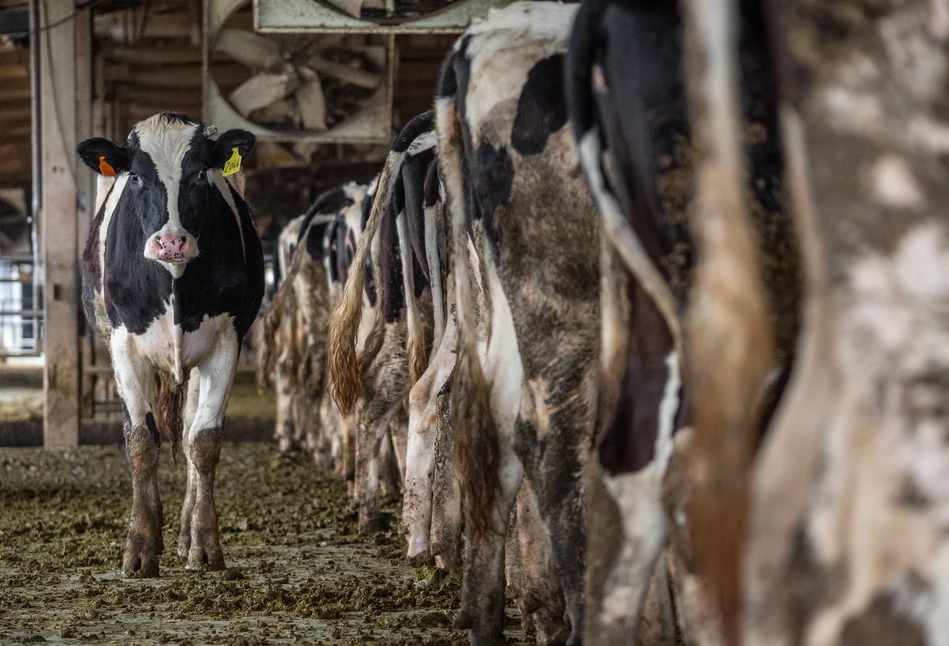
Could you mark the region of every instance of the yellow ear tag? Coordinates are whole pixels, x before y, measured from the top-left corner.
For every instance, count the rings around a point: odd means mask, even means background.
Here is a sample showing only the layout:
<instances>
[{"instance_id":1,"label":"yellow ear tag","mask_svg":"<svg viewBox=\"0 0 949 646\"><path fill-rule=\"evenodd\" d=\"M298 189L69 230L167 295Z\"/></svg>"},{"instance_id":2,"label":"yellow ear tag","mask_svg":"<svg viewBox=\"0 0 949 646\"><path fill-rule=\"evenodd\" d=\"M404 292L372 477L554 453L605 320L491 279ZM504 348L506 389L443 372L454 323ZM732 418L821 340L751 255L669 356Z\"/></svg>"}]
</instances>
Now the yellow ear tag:
<instances>
[{"instance_id":1,"label":"yellow ear tag","mask_svg":"<svg viewBox=\"0 0 949 646\"><path fill-rule=\"evenodd\" d=\"M224 177L240 172L242 159L238 147L233 147L231 156L225 163L222 175Z\"/></svg>"},{"instance_id":2,"label":"yellow ear tag","mask_svg":"<svg viewBox=\"0 0 949 646\"><path fill-rule=\"evenodd\" d=\"M105 156L99 156L99 167L100 173L104 176L113 177L117 175L114 169L106 160Z\"/></svg>"}]
</instances>

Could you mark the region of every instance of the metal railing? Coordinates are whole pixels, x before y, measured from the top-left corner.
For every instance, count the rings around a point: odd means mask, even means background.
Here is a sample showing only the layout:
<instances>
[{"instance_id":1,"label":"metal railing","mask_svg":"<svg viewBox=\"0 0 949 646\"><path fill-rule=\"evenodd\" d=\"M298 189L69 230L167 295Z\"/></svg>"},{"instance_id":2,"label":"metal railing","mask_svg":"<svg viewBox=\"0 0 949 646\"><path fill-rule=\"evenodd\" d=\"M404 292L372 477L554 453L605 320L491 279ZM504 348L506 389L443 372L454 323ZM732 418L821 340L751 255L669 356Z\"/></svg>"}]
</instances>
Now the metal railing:
<instances>
[{"instance_id":1,"label":"metal railing","mask_svg":"<svg viewBox=\"0 0 949 646\"><path fill-rule=\"evenodd\" d=\"M0 360L16 357L36 357L42 355L42 333L44 314L33 256L0 255Z\"/></svg>"}]
</instances>

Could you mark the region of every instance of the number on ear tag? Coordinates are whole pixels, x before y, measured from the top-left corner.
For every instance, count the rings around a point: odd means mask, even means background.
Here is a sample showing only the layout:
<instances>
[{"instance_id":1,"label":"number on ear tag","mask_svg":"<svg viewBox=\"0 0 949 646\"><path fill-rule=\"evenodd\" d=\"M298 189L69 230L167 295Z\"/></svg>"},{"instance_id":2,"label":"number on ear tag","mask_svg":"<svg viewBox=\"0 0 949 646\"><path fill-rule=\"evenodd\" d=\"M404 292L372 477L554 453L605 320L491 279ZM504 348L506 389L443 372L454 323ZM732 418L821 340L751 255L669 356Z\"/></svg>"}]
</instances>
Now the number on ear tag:
<instances>
[{"instance_id":1,"label":"number on ear tag","mask_svg":"<svg viewBox=\"0 0 949 646\"><path fill-rule=\"evenodd\" d=\"M99 156L99 167L100 173L104 176L113 177L117 175L114 169L106 160L105 156Z\"/></svg>"},{"instance_id":2,"label":"number on ear tag","mask_svg":"<svg viewBox=\"0 0 949 646\"><path fill-rule=\"evenodd\" d=\"M242 159L238 147L233 147L231 156L225 163L222 175L224 177L240 172Z\"/></svg>"}]
</instances>

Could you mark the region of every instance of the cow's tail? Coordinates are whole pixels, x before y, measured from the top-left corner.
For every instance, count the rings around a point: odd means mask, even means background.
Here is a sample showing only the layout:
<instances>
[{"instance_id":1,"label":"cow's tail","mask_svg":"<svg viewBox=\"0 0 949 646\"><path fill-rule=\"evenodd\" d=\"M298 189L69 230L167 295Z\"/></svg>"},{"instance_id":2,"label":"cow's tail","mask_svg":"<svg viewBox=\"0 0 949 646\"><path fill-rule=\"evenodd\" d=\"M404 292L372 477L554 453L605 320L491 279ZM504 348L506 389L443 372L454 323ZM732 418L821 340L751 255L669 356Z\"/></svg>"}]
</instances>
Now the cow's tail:
<instances>
[{"instance_id":1,"label":"cow's tail","mask_svg":"<svg viewBox=\"0 0 949 646\"><path fill-rule=\"evenodd\" d=\"M738 95L738 25L736 4L721 0L688 0L685 4L689 42L696 44L686 50L687 81L695 104L693 129L700 149L707 151L697 168L697 207L691 223L699 250L693 301L689 314L688 336L689 374L694 393L695 441L690 470L693 485L688 513L697 556L722 609L724 635L727 643L740 644L741 576L749 500L749 481L753 450L759 427L761 392L772 365L773 334L766 291L761 280L760 243L746 203L741 104Z\"/></svg>"},{"instance_id":2,"label":"cow's tail","mask_svg":"<svg viewBox=\"0 0 949 646\"><path fill-rule=\"evenodd\" d=\"M177 382L172 374L161 371L156 371L156 399L154 407L154 411L158 428L161 435L171 445L172 457L176 461L179 453L182 434L183 422L182 412L183 410L185 386Z\"/></svg>"},{"instance_id":3,"label":"cow's tail","mask_svg":"<svg viewBox=\"0 0 949 646\"><path fill-rule=\"evenodd\" d=\"M372 241L381 221L381 217L390 203L393 181L400 171L405 152L392 151L388 155L379 180L373 205L345 284L343 295L330 320L329 343L328 349L331 375L335 399L342 413L346 415L352 410L361 391L363 370L362 363L357 359L356 338L362 313L366 268L370 258ZM370 347L367 340L366 348Z\"/></svg>"},{"instance_id":4,"label":"cow's tail","mask_svg":"<svg viewBox=\"0 0 949 646\"><path fill-rule=\"evenodd\" d=\"M447 297L443 282L441 260L441 251L440 246L442 238L439 234L439 226L440 218L438 165L435 159L430 165L426 175L424 187L424 214L425 248L426 258L429 268L431 290L433 301L433 311L434 323L432 348L440 347L446 324L446 305Z\"/></svg>"},{"instance_id":5,"label":"cow's tail","mask_svg":"<svg viewBox=\"0 0 949 646\"><path fill-rule=\"evenodd\" d=\"M277 350L275 346L276 334L285 316L295 316L295 300L293 285L303 263L301 257L306 254L294 254L289 271L278 289L264 318L262 335L263 339L259 360L258 373L258 390L261 394L265 389L274 371L277 357ZM291 334L285 341L288 345L287 349L289 354L293 354L295 346L295 334Z\"/></svg>"},{"instance_id":6,"label":"cow's tail","mask_svg":"<svg viewBox=\"0 0 949 646\"><path fill-rule=\"evenodd\" d=\"M398 218L398 231L406 306L407 332L407 352L409 363L410 386L415 384L426 368L428 359L423 326L419 314L415 291L413 258L414 258L411 242L407 239L408 235L405 224L405 214Z\"/></svg>"},{"instance_id":7,"label":"cow's tail","mask_svg":"<svg viewBox=\"0 0 949 646\"><path fill-rule=\"evenodd\" d=\"M457 51L449 55L443 67L436 104L439 170L444 183L451 224L458 335L457 356L450 402L455 458L460 483L465 496L466 517L474 541L491 530L499 482L498 470L499 458L498 437L490 407L490 390L480 363L471 284L462 164L462 147L461 126L454 96L459 95L453 57L465 54Z\"/></svg>"}]
</instances>

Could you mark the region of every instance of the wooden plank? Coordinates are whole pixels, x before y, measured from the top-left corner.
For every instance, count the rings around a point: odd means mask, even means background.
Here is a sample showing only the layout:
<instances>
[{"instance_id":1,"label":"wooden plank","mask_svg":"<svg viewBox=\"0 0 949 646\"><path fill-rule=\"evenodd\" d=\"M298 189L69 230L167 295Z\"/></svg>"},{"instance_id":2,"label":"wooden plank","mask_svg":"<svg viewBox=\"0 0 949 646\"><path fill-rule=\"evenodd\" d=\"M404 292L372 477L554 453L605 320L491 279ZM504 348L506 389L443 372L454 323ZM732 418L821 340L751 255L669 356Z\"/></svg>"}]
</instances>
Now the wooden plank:
<instances>
[{"instance_id":1,"label":"wooden plank","mask_svg":"<svg viewBox=\"0 0 949 646\"><path fill-rule=\"evenodd\" d=\"M167 88L190 91L195 88L199 89L199 96L202 85L202 72L200 66L169 66L155 69L135 68L127 64L107 64L106 69L107 78L113 82L119 82L154 88ZM219 83L241 83L250 77L249 71L241 65L215 66L214 77Z\"/></svg>"},{"instance_id":2,"label":"wooden plank","mask_svg":"<svg viewBox=\"0 0 949 646\"><path fill-rule=\"evenodd\" d=\"M197 107L200 114L201 99L200 95L193 93L171 93L166 90L141 87L122 83L114 85L114 95L117 100L132 103L152 105Z\"/></svg>"},{"instance_id":3,"label":"wooden plank","mask_svg":"<svg viewBox=\"0 0 949 646\"><path fill-rule=\"evenodd\" d=\"M24 104L9 107L5 106L0 106L0 122L5 123L26 121L30 121L31 113L29 103L22 105Z\"/></svg>"},{"instance_id":4,"label":"wooden plank","mask_svg":"<svg viewBox=\"0 0 949 646\"><path fill-rule=\"evenodd\" d=\"M155 47L151 46L127 46L111 45L104 47L103 54L108 60L143 65L186 64L200 65L202 61L202 54L199 48L186 45L177 44L172 46Z\"/></svg>"},{"instance_id":5,"label":"wooden plank","mask_svg":"<svg viewBox=\"0 0 949 646\"><path fill-rule=\"evenodd\" d=\"M5 106L10 103L24 101L29 105L30 93L28 84L21 87L4 87L2 94L0 97L0 106Z\"/></svg>"},{"instance_id":6,"label":"wooden plank","mask_svg":"<svg viewBox=\"0 0 949 646\"><path fill-rule=\"evenodd\" d=\"M40 223L42 232L45 273L44 292L46 301L44 390L45 394L44 423L44 446L48 448L72 447L79 443L79 370L78 311L79 293L77 281L78 258L77 205L77 189L73 174L76 163L76 90L74 70L75 34L70 17L74 10L73 0L49 0L39 4L42 33L40 51L40 96L43 130L41 135L43 184Z\"/></svg>"},{"instance_id":7,"label":"wooden plank","mask_svg":"<svg viewBox=\"0 0 949 646\"><path fill-rule=\"evenodd\" d=\"M16 48L4 49L0 49L0 65L8 65L6 64L21 66L28 69L29 63L29 50L24 47L14 47Z\"/></svg>"},{"instance_id":8,"label":"wooden plank","mask_svg":"<svg viewBox=\"0 0 949 646\"><path fill-rule=\"evenodd\" d=\"M29 79L29 71L27 67L19 64L0 64L0 80L19 79Z\"/></svg>"}]
</instances>

